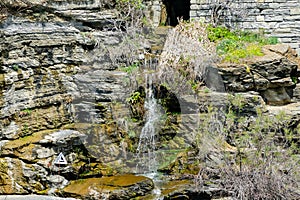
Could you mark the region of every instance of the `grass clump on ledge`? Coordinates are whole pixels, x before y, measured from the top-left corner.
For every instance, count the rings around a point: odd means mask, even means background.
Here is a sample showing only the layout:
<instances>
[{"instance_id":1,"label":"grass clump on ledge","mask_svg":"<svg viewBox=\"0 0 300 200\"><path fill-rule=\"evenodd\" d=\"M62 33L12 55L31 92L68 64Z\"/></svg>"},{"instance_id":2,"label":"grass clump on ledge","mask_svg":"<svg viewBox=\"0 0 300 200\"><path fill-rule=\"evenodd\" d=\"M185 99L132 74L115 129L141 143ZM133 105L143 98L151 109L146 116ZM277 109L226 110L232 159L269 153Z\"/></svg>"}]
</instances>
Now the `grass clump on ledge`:
<instances>
[{"instance_id":1,"label":"grass clump on ledge","mask_svg":"<svg viewBox=\"0 0 300 200\"><path fill-rule=\"evenodd\" d=\"M274 44L278 44L278 39L274 37L266 37L261 33L257 33L246 31L237 30L233 31L230 30L225 27L216 27L208 26L207 28L208 36L209 40L217 44L216 51L217 49L217 54L223 58L223 62L230 62L237 63L241 60L246 58L250 58L256 56L263 56L262 47L263 45Z\"/></svg>"}]
</instances>

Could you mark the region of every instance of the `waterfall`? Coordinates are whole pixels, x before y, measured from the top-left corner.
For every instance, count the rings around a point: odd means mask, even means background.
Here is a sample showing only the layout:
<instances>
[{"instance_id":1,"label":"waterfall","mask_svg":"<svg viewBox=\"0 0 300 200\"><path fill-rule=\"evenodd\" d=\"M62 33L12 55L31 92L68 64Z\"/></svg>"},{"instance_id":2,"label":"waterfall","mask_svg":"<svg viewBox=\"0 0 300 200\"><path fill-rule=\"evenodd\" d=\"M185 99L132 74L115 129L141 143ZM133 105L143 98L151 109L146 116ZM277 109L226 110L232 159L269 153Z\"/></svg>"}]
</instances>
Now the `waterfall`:
<instances>
[{"instance_id":1,"label":"waterfall","mask_svg":"<svg viewBox=\"0 0 300 200\"><path fill-rule=\"evenodd\" d=\"M152 86L152 75L149 75L149 81L148 87L146 90L146 97L144 107L146 111L146 115L144 127L142 129L139 139L137 150L137 162L136 169L137 173L143 174L156 173L158 166L156 155L156 142L158 135L158 130L160 122L162 115L162 110L156 99L154 97Z\"/></svg>"}]
</instances>

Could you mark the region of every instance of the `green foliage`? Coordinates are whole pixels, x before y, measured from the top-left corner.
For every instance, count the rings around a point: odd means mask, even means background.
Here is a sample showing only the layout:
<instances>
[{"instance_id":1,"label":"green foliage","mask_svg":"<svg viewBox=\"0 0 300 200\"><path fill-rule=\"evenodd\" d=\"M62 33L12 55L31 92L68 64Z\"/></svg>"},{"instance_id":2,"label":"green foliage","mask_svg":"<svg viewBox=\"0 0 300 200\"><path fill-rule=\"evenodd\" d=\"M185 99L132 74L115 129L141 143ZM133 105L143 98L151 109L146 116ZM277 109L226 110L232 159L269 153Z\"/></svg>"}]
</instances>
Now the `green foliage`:
<instances>
[{"instance_id":1,"label":"green foliage","mask_svg":"<svg viewBox=\"0 0 300 200\"><path fill-rule=\"evenodd\" d=\"M217 46L217 52L220 54L224 54L232 51L239 48L244 47L244 45L236 40L228 39L223 39L225 40L221 40Z\"/></svg>"},{"instance_id":2,"label":"green foliage","mask_svg":"<svg viewBox=\"0 0 300 200\"><path fill-rule=\"evenodd\" d=\"M225 38L228 39L232 39L237 40L237 35L236 35L228 29L225 27L219 26L217 27L209 26L207 27L208 35L208 39L212 42L216 42L220 40Z\"/></svg>"},{"instance_id":3,"label":"green foliage","mask_svg":"<svg viewBox=\"0 0 300 200\"><path fill-rule=\"evenodd\" d=\"M210 93L211 92L209 88L205 87L207 88L204 88L203 92L206 93Z\"/></svg>"},{"instance_id":4,"label":"green foliage","mask_svg":"<svg viewBox=\"0 0 300 200\"><path fill-rule=\"evenodd\" d=\"M262 32L258 33L247 31L238 30L232 31L229 29L225 27L219 26L218 27L208 26L207 28L208 36L209 40L213 42L218 42L225 39L228 40L241 41L250 43L254 43L254 42L265 45L266 44L277 44L279 40L275 37L265 37L263 33Z\"/></svg>"},{"instance_id":5,"label":"green foliage","mask_svg":"<svg viewBox=\"0 0 300 200\"><path fill-rule=\"evenodd\" d=\"M267 37L268 43L268 44L275 45L273 44L278 44L279 42L277 37L269 37L268 39Z\"/></svg>"},{"instance_id":6,"label":"green foliage","mask_svg":"<svg viewBox=\"0 0 300 200\"><path fill-rule=\"evenodd\" d=\"M138 103L141 99L141 93L137 91L133 93L132 93L130 97L126 99L126 101L132 104L134 104Z\"/></svg>"},{"instance_id":7,"label":"green foliage","mask_svg":"<svg viewBox=\"0 0 300 200\"><path fill-rule=\"evenodd\" d=\"M291 77L293 83L297 84L298 82L298 77L294 76Z\"/></svg>"},{"instance_id":8,"label":"green foliage","mask_svg":"<svg viewBox=\"0 0 300 200\"><path fill-rule=\"evenodd\" d=\"M32 110L31 110L27 108L28 109L23 110L23 112L29 115L32 113Z\"/></svg>"},{"instance_id":9,"label":"green foliage","mask_svg":"<svg viewBox=\"0 0 300 200\"><path fill-rule=\"evenodd\" d=\"M197 92L199 91L200 83L198 81L192 80L188 80L188 82L191 86L194 91Z\"/></svg>"},{"instance_id":10,"label":"green foliage","mask_svg":"<svg viewBox=\"0 0 300 200\"><path fill-rule=\"evenodd\" d=\"M14 71L18 71L19 67L18 65L14 64L12 67L12 68Z\"/></svg>"},{"instance_id":11,"label":"green foliage","mask_svg":"<svg viewBox=\"0 0 300 200\"><path fill-rule=\"evenodd\" d=\"M25 109L19 112L19 117L22 117L31 115L32 111L33 110L26 108L28 109Z\"/></svg>"},{"instance_id":12,"label":"green foliage","mask_svg":"<svg viewBox=\"0 0 300 200\"><path fill-rule=\"evenodd\" d=\"M224 27L216 27L208 26L207 28L208 36L209 40L217 44L217 52L219 56L223 57L223 61L230 62L238 63L242 59L251 57L256 56L263 56L262 49L262 45L273 44L278 44L278 39L274 37L270 37L268 38L263 36L263 33L255 33L247 31L239 31L241 30L231 31Z\"/></svg>"},{"instance_id":13,"label":"green foliage","mask_svg":"<svg viewBox=\"0 0 300 200\"><path fill-rule=\"evenodd\" d=\"M128 66L122 67L120 67L120 70L125 72L129 74L131 74L138 70L140 63L134 63Z\"/></svg>"},{"instance_id":14,"label":"green foliage","mask_svg":"<svg viewBox=\"0 0 300 200\"><path fill-rule=\"evenodd\" d=\"M224 61L237 63L241 59L256 56L261 56L263 55L261 45L257 43L252 43L248 44L241 42L243 41L227 40L223 40L218 44L217 49L217 54L223 56Z\"/></svg>"},{"instance_id":15,"label":"green foliage","mask_svg":"<svg viewBox=\"0 0 300 200\"><path fill-rule=\"evenodd\" d=\"M140 90L133 92L130 96L130 97L126 99L127 103L129 103L130 108L132 116L132 120L139 120L143 119L143 117L145 112L144 108L145 94L144 90Z\"/></svg>"},{"instance_id":16,"label":"green foliage","mask_svg":"<svg viewBox=\"0 0 300 200\"><path fill-rule=\"evenodd\" d=\"M131 130L128 132L128 136L131 140L132 139L136 137L136 135L135 131Z\"/></svg>"}]
</instances>

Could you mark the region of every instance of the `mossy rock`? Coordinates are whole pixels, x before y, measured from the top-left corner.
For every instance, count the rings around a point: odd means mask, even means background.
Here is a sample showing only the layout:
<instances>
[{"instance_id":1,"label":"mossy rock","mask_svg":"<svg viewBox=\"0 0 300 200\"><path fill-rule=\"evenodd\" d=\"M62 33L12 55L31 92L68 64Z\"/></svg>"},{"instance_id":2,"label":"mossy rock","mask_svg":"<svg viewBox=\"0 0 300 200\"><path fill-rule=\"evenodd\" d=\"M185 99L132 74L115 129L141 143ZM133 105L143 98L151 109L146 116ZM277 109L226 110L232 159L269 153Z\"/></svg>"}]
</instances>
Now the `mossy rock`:
<instances>
[{"instance_id":1,"label":"mossy rock","mask_svg":"<svg viewBox=\"0 0 300 200\"><path fill-rule=\"evenodd\" d=\"M42 131L34 133L31 135L19 138L20 139L12 140L6 143L2 149L4 152L7 149L11 150L12 149L19 149L23 147L27 146L31 144L37 143L44 138L44 136L49 134L55 131L56 130L44 130L46 131Z\"/></svg>"},{"instance_id":2,"label":"mossy rock","mask_svg":"<svg viewBox=\"0 0 300 200\"><path fill-rule=\"evenodd\" d=\"M175 181L171 181L164 183L161 187L161 193L163 196L167 196L172 193L173 193L180 188L187 187L187 185L192 184L194 183L190 180L173 180Z\"/></svg>"},{"instance_id":3,"label":"mossy rock","mask_svg":"<svg viewBox=\"0 0 300 200\"><path fill-rule=\"evenodd\" d=\"M164 166L164 167L159 169L161 172L169 174L177 175L181 176L182 175L195 175L199 173L200 167L198 161L195 156L195 152L191 151L184 151L186 152L181 152L178 154L176 159L168 165ZM193 162L187 162L191 160L193 160ZM190 158L194 157L193 158L193 159Z\"/></svg>"},{"instance_id":4,"label":"mossy rock","mask_svg":"<svg viewBox=\"0 0 300 200\"><path fill-rule=\"evenodd\" d=\"M82 179L69 182L71 183L66 187L64 188L63 192L65 196L75 197L85 199L85 198L90 199L95 199L99 198L104 195L108 199L129 199L148 194L154 187L153 181L147 177L141 176L137 176L129 174L122 175L107 177Z\"/></svg>"},{"instance_id":5,"label":"mossy rock","mask_svg":"<svg viewBox=\"0 0 300 200\"><path fill-rule=\"evenodd\" d=\"M92 163L88 164L83 162L80 162L81 163L77 164L78 165L74 167L80 168L79 171L81 171L80 175L78 175L82 178L99 177L105 175L105 176L114 175L116 174L116 170L115 170L112 168L99 163Z\"/></svg>"}]
</instances>

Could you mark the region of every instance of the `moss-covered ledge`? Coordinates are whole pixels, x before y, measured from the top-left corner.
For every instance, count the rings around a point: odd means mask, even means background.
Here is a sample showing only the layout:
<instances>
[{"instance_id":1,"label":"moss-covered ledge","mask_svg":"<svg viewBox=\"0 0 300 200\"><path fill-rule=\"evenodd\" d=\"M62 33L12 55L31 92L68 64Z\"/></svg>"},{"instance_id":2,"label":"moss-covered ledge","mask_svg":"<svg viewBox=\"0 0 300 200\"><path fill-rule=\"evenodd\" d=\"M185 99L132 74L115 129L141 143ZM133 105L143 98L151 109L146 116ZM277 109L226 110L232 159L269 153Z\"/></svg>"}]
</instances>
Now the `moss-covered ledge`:
<instances>
[{"instance_id":1,"label":"moss-covered ledge","mask_svg":"<svg viewBox=\"0 0 300 200\"><path fill-rule=\"evenodd\" d=\"M154 184L152 180L146 177L142 176L137 176L129 174L124 174L126 175L121 175L108 177L96 178L81 179L79 180L71 181L69 185L63 189L63 195L66 196L79 198L86 199L100 198L105 196L108 199L125 199L123 198L129 199L140 196L143 196L151 192L154 187Z\"/></svg>"}]
</instances>

